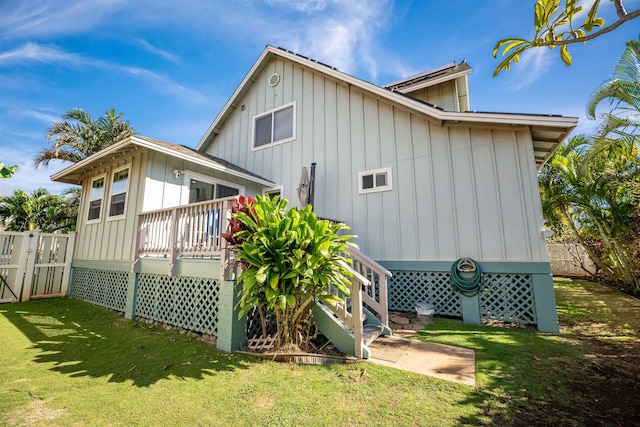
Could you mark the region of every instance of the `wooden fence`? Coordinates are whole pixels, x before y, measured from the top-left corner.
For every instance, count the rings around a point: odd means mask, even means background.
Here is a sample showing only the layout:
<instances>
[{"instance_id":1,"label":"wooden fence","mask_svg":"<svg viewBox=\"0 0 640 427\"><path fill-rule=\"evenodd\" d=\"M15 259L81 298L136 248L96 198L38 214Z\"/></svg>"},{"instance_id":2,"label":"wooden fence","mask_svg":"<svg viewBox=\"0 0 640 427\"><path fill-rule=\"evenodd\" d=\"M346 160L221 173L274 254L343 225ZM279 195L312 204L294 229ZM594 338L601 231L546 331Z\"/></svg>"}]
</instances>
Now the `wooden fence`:
<instances>
[{"instance_id":1,"label":"wooden fence","mask_svg":"<svg viewBox=\"0 0 640 427\"><path fill-rule=\"evenodd\" d=\"M546 244L551 265L552 274L556 276L583 277L589 277L596 273L596 266L588 255L585 249L581 245L568 243L569 244Z\"/></svg>"},{"instance_id":2,"label":"wooden fence","mask_svg":"<svg viewBox=\"0 0 640 427\"><path fill-rule=\"evenodd\" d=\"M30 299L65 296L67 292L70 275L75 233L65 234L43 233L35 231L25 232L0 232L0 303L9 302L25 301Z\"/></svg>"}]
</instances>

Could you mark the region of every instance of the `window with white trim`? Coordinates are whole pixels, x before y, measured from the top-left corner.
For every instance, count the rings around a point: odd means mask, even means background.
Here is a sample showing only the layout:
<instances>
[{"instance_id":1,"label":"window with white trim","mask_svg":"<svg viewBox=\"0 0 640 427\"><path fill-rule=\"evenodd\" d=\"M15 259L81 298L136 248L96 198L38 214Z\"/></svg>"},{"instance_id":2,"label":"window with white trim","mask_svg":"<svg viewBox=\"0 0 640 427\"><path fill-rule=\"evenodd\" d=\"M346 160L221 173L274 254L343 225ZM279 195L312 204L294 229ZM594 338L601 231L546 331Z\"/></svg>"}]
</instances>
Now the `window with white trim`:
<instances>
[{"instance_id":1,"label":"window with white trim","mask_svg":"<svg viewBox=\"0 0 640 427\"><path fill-rule=\"evenodd\" d=\"M388 168L359 172L358 177L359 193L362 194L373 192L378 192L392 190L392 176L391 169L389 166Z\"/></svg>"},{"instance_id":2,"label":"window with white trim","mask_svg":"<svg viewBox=\"0 0 640 427\"><path fill-rule=\"evenodd\" d=\"M106 176L102 176L94 178L91 182L91 186L89 192L88 205L87 223L99 222L101 218L102 205L104 196L104 192L105 180Z\"/></svg>"},{"instance_id":3,"label":"window with white trim","mask_svg":"<svg viewBox=\"0 0 640 427\"><path fill-rule=\"evenodd\" d=\"M112 177L109 206L109 219L118 219L125 216L126 202L128 190L129 178L129 167L125 167L114 171Z\"/></svg>"},{"instance_id":4,"label":"window with white trim","mask_svg":"<svg viewBox=\"0 0 640 427\"><path fill-rule=\"evenodd\" d=\"M188 195L188 203L194 203L238 195L245 190L241 186L237 186L231 183L218 180L202 175L190 172L187 173L189 190Z\"/></svg>"},{"instance_id":5,"label":"window with white trim","mask_svg":"<svg viewBox=\"0 0 640 427\"><path fill-rule=\"evenodd\" d=\"M292 103L275 109L254 117L253 149L259 149L274 144L283 143L295 139L295 103Z\"/></svg>"},{"instance_id":6,"label":"window with white trim","mask_svg":"<svg viewBox=\"0 0 640 427\"><path fill-rule=\"evenodd\" d=\"M272 199L278 195L281 199L282 197L283 186L278 186L277 187L269 188L263 190L263 194L266 195L270 195L268 196Z\"/></svg>"}]
</instances>

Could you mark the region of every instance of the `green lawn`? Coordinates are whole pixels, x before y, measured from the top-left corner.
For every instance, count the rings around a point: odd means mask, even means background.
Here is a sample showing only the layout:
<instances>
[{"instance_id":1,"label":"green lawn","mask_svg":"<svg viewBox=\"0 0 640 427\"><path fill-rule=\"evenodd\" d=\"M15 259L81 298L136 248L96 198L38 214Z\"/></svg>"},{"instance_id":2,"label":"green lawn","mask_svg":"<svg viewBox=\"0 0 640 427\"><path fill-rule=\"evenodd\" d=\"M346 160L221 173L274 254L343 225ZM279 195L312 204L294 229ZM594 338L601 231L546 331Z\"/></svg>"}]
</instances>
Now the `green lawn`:
<instances>
[{"instance_id":1,"label":"green lawn","mask_svg":"<svg viewBox=\"0 0 640 427\"><path fill-rule=\"evenodd\" d=\"M627 367L621 360L640 369L639 344L640 302L598 285L558 280L557 293L563 333L556 336L523 330L469 326L453 320L436 319L436 324L420 332L420 339L465 346L476 350L478 385L474 388L366 363L326 366L301 366L260 361L245 356L224 354L188 336L125 320L102 308L69 299L44 300L0 306L0 426L62 425L87 426L151 425L328 426L347 425L379 426L516 425L547 424L582 425L589 423L618 425L635 419L639 413L631 400L596 397L598 381L618 379L606 374ZM602 418L593 418L596 409L604 412L594 399L600 398L608 405ZM619 392L634 384L621 380ZM585 373L591 373L587 388L583 392Z\"/></svg>"}]
</instances>

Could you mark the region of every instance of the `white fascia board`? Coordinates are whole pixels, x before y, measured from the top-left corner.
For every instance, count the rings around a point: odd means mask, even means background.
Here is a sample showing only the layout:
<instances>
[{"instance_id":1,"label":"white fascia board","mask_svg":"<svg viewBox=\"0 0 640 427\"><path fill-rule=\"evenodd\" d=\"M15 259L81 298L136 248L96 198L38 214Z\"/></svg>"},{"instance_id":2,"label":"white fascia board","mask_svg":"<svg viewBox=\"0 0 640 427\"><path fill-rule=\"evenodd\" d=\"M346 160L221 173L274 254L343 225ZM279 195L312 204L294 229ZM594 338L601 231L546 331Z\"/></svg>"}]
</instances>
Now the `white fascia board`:
<instances>
[{"instance_id":1,"label":"white fascia board","mask_svg":"<svg viewBox=\"0 0 640 427\"><path fill-rule=\"evenodd\" d=\"M431 80L427 80L419 84L407 86L406 88L400 89L393 89L396 91L402 93L406 93L411 92L438 84L471 74L471 69L468 69L442 76Z\"/></svg>"},{"instance_id":2,"label":"white fascia board","mask_svg":"<svg viewBox=\"0 0 640 427\"><path fill-rule=\"evenodd\" d=\"M50 176L50 179L54 181L68 174L84 168L88 164L99 158L106 156L118 150L123 147L132 143L133 136L130 136L121 141L106 148L97 153L95 153L76 163L64 169L57 173Z\"/></svg>"},{"instance_id":3,"label":"white fascia board","mask_svg":"<svg viewBox=\"0 0 640 427\"><path fill-rule=\"evenodd\" d=\"M529 115L525 114L511 114L489 113L457 112L442 111L405 97L392 91L367 82L331 68L300 57L292 53L269 47L272 53L316 70L334 78L355 86L393 102L407 107L412 110L421 112L441 122L448 121L454 121L474 123L499 124L510 124L534 126L544 126L575 127L578 119L573 117Z\"/></svg>"},{"instance_id":4,"label":"white fascia board","mask_svg":"<svg viewBox=\"0 0 640 427\"><path fill-rule=\"evenodd\" d=\"M503 124L532 126L549 127L572 128L577 126L578 118L574 117L515 114L488 113L458 112L437 111L433 116L444 122L476 123L497 124Z\"/></svg>"},{"instance_id":5,"label":"white fascia board","mask_svg":"<svg viewBox=\"0 0 640 427\"><path fill-rule=\"evenodd\" d=\"M264 185L276 185L273 182L250 175L227 167L212 160L201 159L201 158L190 156L184 153L174 151L166 147L159 146L149 141L139 139L134 136L132 140L135 144L167 155L207 167L207 168L215 170Z\"/></svg>"},{"instance_id":6,"label":"white fascia board","mask_svg":"<svg viewBox=\"0 0 640 427\"><path fill-rule=\"evenodd\" d=\"M67 168L51 176L50 179L54 181L70 173L82 170L85 166L99 158L105 157L127 145L133 144L153 150L167 155L194 163L241 178L264 185L273 186L273 182L240 172L226 167L212 160L207 160L190 156L186 154L174 151L137 137L133 135L99 152L94 154Z\"/></svg>"}]
</instances>

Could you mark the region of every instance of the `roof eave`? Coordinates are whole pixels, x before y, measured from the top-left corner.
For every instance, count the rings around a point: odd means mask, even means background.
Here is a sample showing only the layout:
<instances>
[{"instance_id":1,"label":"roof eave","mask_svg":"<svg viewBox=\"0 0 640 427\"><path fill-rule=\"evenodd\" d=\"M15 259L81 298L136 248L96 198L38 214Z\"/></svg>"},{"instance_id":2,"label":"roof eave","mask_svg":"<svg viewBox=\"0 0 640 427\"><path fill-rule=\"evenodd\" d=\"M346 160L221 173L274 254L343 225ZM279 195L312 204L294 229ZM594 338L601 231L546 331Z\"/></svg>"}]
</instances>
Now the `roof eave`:
<instances>
[{"instance_id":1,"label":"roof eave","mask_svg":"<svg viewBox=\"0 0 640 427\"><path fill-rule=\"evenodd\" d=\"M72 184L80 184L80 182L67 177L76 172L80 172L94 162L101 158L106 157L119 150L131 144L142 147L203 166L213 170L215 170L266 186L272 187L276 184L271 181L247 174L224 166L212 160L207 160L172 150L141 138L134 135L127 138L66 168L55 174L51 175L50 179L57 182L62 182Z\"/></svg>"}]
</instances>

